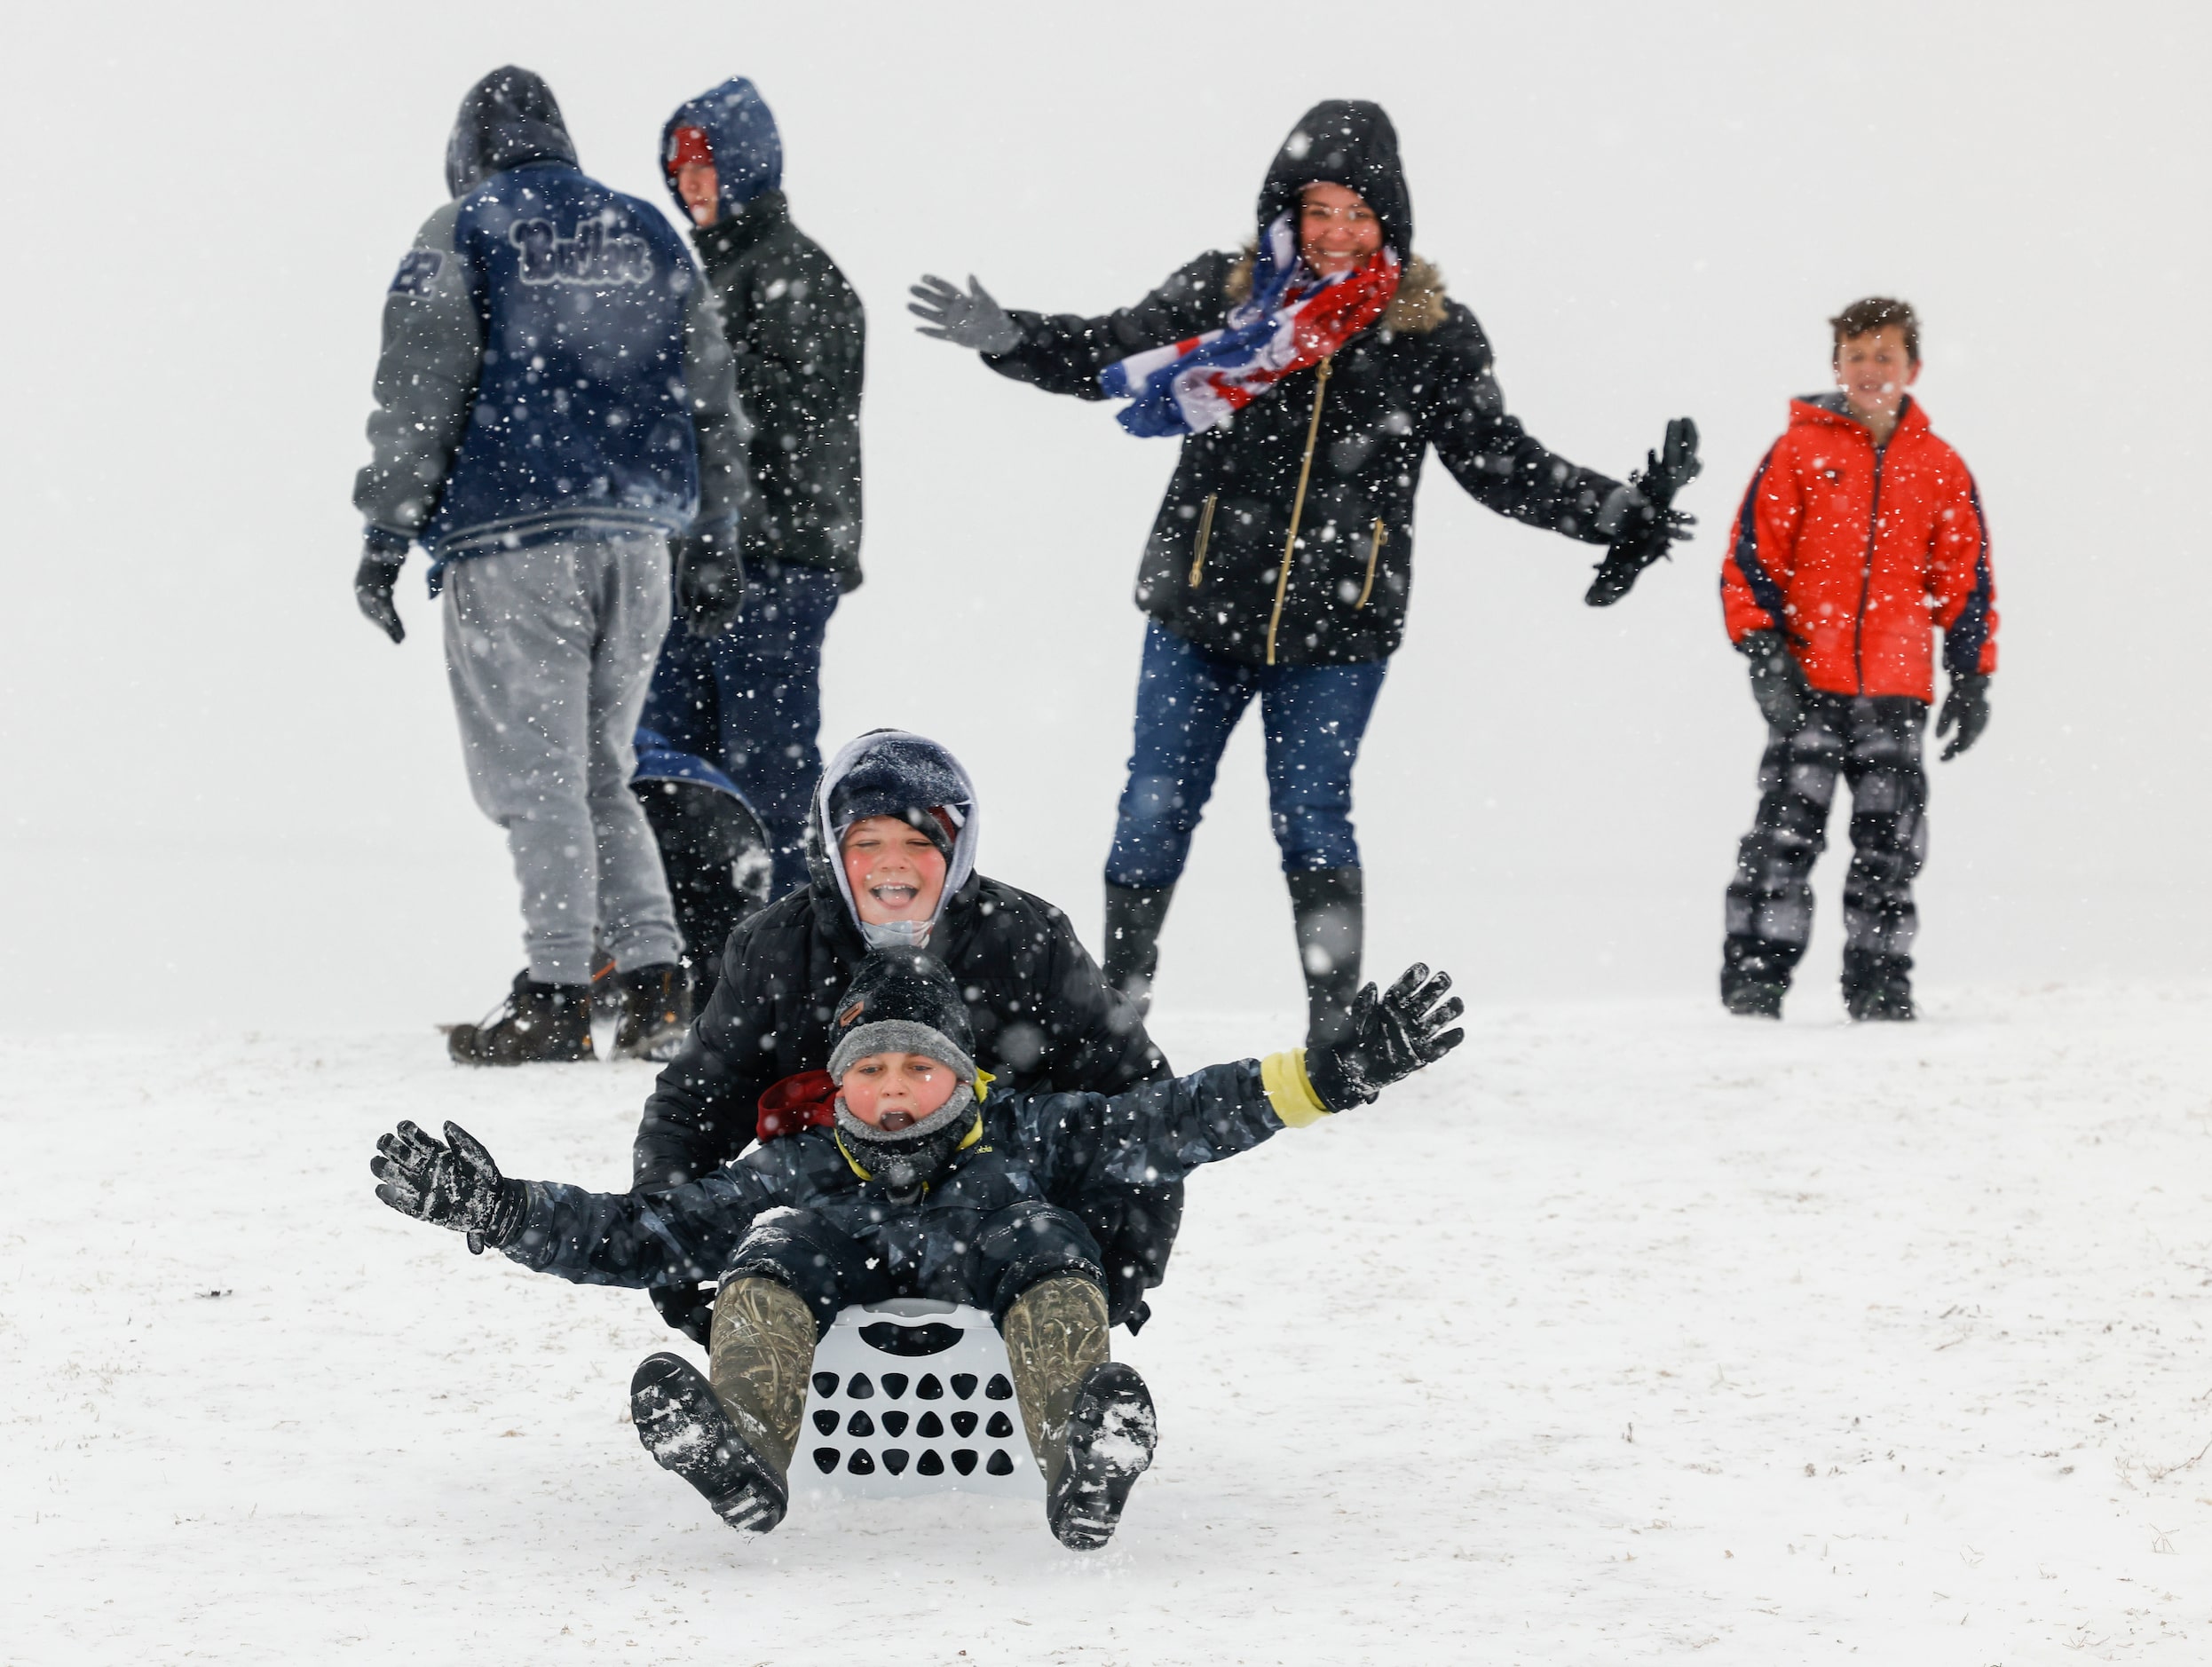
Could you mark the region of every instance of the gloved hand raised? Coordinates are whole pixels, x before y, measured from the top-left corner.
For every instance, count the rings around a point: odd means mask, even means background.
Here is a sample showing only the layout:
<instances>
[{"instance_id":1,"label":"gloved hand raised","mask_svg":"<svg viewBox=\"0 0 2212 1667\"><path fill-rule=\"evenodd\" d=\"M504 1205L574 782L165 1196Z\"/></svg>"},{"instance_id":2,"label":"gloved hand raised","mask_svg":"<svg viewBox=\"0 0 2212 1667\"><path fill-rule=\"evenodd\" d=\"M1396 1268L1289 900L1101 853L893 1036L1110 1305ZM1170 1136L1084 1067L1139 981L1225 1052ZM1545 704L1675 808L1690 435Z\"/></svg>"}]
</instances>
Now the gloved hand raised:
<instances>
[{"instance_id":1,"label":"gloved hand raised","mask_svg":"<svg viewBox=\"0 0 2212 1667\"><path fill-rule=\"evenodd\" d=\"M1609 606L1626 596L1645 567L1670 554L1672 541L1689 539L1695 517L1671 508L1676 494L1702 471L1696 426L1692 419L1685 417L1668 422L1663 452L1647 452L1647 469L1631 474L1628 484L1636 494L1625 522L1598 569L1584 597L1588 606Z\"/></svg>"},{"instance_id":2,"label":"gloved hand raised","mask_svg":"<svg viewBox=\"0 0 2212 1667\"><path fill-rule=\"evenodd\" d=\"M742 612L746 579L741 553L735 536L726 529L683 535L670 541L674 569L674 612L695 637L707 638L716 636L733 623Z\"/></svg>"},{"instance_id":3,"label":"gloved hand raised","mask_svg":"<svg viewBox=\"0 0 2212 1667\"><path fill-rule=\"evenodd\" d=\"M381 1136L369 1168L380 1182L375 1195L391 1207L421 1221L468 1233L470 1252L479 1253L486 1244L502 1248L520 1227L528 1195L523 1182L502 1177L489 1152L464 1130L449 1121L443 1125L447 1144L442 1145L408 1119L400 1121L393 1133Z\"/></svg>"},{"instance_id":4,"label":"gloved hand raised","mask_svg":"<svg viewBox=\"0 0 2212 1667\"><path fill-rule=\"evenodd\" d=\"M363 614L396 644L404 641L405 628L395 606L393 590L405 560L404 552L395 557L369 547L363 551L353 582L357 602Z\"/></svg>"},{"instance_id":5,"label":"gloved hand raised","mask_svg":"<svg viewBox=\"0 0 2212 1667\"><path fill-rule=\"evenodd\" d=\"M1957 731L1942 751L1940 758L1947 761L1963 754L1973 746L1987 726L1990 715L1987 694L1990 677L1984 674L1953 675L1938 721L1937 736L1948 735L1955 726Z\"/></svg>"},{"instance_id":6,"label":"gloved hand raised","mask_svg":"<svg viewBox=\"0 0 2212 1667\"><path fill-rule=\"evenodd\" d=\"M918 333L968 349L988 353L1003 353L1020 344L1022 336L1008 315L971 274L968 293L933 274L925 274L920 283L912 287L908 311L924 320Z\"/></svg>"},{"instance_id":7,"label":"gloved hand raised","mask_svg":"<svg viewBox=\"0 0 2212 1667\"><path fill-rule=\"evenodd\" d=\"M1802 670L1781 630L1759 630L1748 633L1737 645L1749 660L1753 698L1768 723L1786 735L1794 735L1804 728L1809 717L1806 703L1807 687Z\"/></svg>"},{"instance_id":8,"label":"gloved hand raised","mask_svg":"<svg viewBox=\"0 0 2212 1667\"><path fill-rule=\"evenodd\" d=\"M1442 1000L1452 985L1449 976L1417 962L1382 996L1371 982L1360 992L1353 1005L1351 1034L1345 1040L1307 1049L1306 1072L1315 1092L1332 1111L1373 1102L1381 1089L1437 1061L1465 1039L1463 1029L1444 1030L1462 1016L1465 1004L1457 997Z\"/></svg>"}]
</instances>

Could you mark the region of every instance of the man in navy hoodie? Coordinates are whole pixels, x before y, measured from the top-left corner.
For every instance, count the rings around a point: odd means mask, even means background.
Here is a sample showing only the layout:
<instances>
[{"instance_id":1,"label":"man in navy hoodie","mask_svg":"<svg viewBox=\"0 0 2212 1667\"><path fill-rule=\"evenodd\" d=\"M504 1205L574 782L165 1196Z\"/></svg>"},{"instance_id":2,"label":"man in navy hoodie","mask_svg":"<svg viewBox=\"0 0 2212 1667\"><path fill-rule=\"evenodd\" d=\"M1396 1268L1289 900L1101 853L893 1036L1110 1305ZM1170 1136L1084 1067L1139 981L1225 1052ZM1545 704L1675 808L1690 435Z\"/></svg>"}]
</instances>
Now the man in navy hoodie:
<instances>
[{"instance_id":1,"label":"man in navy hoodie","mask_svg":"<svg viewBox=\"0 0 2212 1667\"><path fill-rule=\"evenodd\" d=\"M741 616L719 631L672 633L653 678L644 723L660 745L640 739L641 754L697 761L727 779L766 834L772 868L767 894L778 898L809 883L803 834L819 773L820 669L826 627L841 595L861 584L862 480L859 424L864 371L865 309L831 256L794 223L782 186L783 148L774 117L750 80L737 76L681 106L664 124L660 159L665 183L685 220L727 328L740 407L752 430L749 462L759 508L745 527L746 602ZM727 841L720 833L731 808L655 764L660 773L655 823L673 884L695 896L713 875L729 893ZM720 940L689 944L693 968L710 976ZM710 810L686 821L665 813L674 794Z\"/></svg>"},{"instance_id":2,"label":"man in navy hoodie","mask_svg":"<svg viewBox=\"0 0 2212 1667\"><path fill-rule=\"evenodd\" d=\"M646 817L629 791L636 720L671 614L670 540L687 535L675 587L691 620L728 620L743 596L737 524L752 511L744 423L735 406L730 354L712 294L659 212L583 175L550 89L534 74L509 66L482 78L463 100L446 152L450 201L426 220L390 286L369 434L374 457L356 479L355 502L367 523L356 597L373 623L401 640L391 590L411 543L427 549L431 594L443 590L446 660L472 790L480 808L506 831L522 894L528 962L496 1016L451 1031L450 1053L461 1063L503 1064L590 1056L589 986L595 932L614 957L626 1002L617 1055L652 1053L690 1017L670 896Z\"/></svg>"}]
</instances>

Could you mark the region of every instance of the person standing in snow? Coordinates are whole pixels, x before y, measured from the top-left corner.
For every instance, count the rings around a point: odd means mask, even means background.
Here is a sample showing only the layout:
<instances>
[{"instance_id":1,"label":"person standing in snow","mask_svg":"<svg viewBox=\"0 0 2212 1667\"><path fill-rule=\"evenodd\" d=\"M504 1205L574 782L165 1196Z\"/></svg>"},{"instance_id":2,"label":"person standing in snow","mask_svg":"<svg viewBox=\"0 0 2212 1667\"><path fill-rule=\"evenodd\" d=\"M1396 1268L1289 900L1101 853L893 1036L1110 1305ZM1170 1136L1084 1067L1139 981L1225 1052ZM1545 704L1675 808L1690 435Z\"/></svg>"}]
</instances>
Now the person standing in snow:
<instances>
[{"instance_id":1,"label":"person standing in snow","mask_svg":"<svg viewBox=\"0 0 2212 1667\"><path fill-rule=\"evenodd\" d=\"M928 952L897 949L871 955L838 995L826 1036L828 1120L776 1140L695 1182L647 1197L504 1177L485 1146L450 1121L442 1143L407 1120L380 1138L370 1165L380 1200L407 1216L462 1232L525 1267L580 1283L658 1288L717 1277L707 1374L672 1353L648 1355L632 1376L632 1421L652 1458L691 1485L732 1529L767 1533L783 1519L815 1347L845 1307L915 1297L984 1308L1004 1338L1015 1398L1045 1481L1047 1524L1070 1550L1105 1546L1158 1438L1154 1405L1140 1374L1109 1356L1109 1307L1101 1249L1081 1218L1052 1200L1119 1174L1173 1178L1374 1101L1382 1089L1438 1061L1465 1039L1449 977L1417 964L1386 995L1366 986L1343 1041L1223 1064L1120 1094L1010 1092L983 1067L956 977ZM911 1450L885 1463L897 1474Z\"/></svg>"},{"instance_id":2,"label":"person standing in snow","mask_svg":"<svg viewBox=\"0 0 2212 1667\"><path fill-rule=\"evenodd\" d=\"M807 883L804 825L821 762L818 747L824 632L841 594L861 584L862 484L859 428L865 325L863 304L834 261L794 222L782 188L782 142L770 110L748 79L734 78L676 109L663 130L662 170L723 309L741 408L751 423L750 473L760 501L743 533L747 582L743 612L711 635L671 634L655 672L643 721L664 752L693 755L723 774L767 832L772 864L768 895L778 897ZM679 889L696 889L698 877L727 873L723 841L669 839L664 827L662 855ZM713 964L720 940L690 946L695 972Z\"/></svg>"},{"instance_id":3,"label":"person standing in snow","mask_svg":"<svg viewBox=\"0 0 2212 1667\"><path fill-rule=\"evenodd\" d=\"M592 1053L589 990L595 929L613 954L625 1000L617 1056L660 1052L691 1017L668 889L645 816L630 792L634 733L652 664L670 625L670 539L689 534L675 585L693 623L735 610L743 583L736 533L751 496L729 352L712 296L660 214L582 174L551 90L535 74L509 66L484 76L465 97L446 151L449 202L427 219L389 288L369 437L374 454L353 494L367 525L355 591L363 612L397 644L405 635L391 597L411 544L429 551L431 594L443 593L446 656L472 790L481 810L505 830L521 889L527 962L497 1016L449 1032L451 1057L472 1065L583 1059Z\"/></svg>"},{"instance_id":4,"label":"person standing in snow","mask_svg":"<svg viewBox=\"0 0 2212 1667\"><path fill-rule=\"evenodd\" d=\"M1843 992L1853 1020L1909 1021L1915 1017L1909 976L1918 918L1910 887L1925 860L1927 784L1921 747L1934 691L1931 627L1940 628L1949 687L1937 727L1947 761L1971 748L1987 725L1998 623L1987 524L1971 473L1908 391L1920 374L1920 324L1908 304L1879 296L1857 301L1830 320L1837 391L1791 401L1789 427L1762 460L1743 498L1722 574L1723 619L1731 641L1749 659L1752 691L1769 729L1759 771L1760 800L1726 894L1721 996L1731 1013L1776 1019L1811 933L1811 872L1822 849L1838 776L1851 786L1853 859L1845 882Z\"/></svg>"},{"instance_id":5,"label":"person standing in snow","mask_svg":"<svg viewBox=\"0 0 2212 1667\"><path fill-rule=\"evenodd\" d=\"M912 291L926 334L977 352L994 371L1055 393L1132 401L1118 418L1131 434L1180 438L1181 454L1141 564L1134 599L1150 617L1138 690L1134 746L1106 872L1106 968L1110 982L1148 1004L1160 928L1230 732L1255 696L1261 705L1272 816L1307 984L1311 1040L1339 1037L1360 978L1364 884L1350 816L1351 772L1410 602L1415 494L1428 447L1476 500L1518 520L1609 549L1586 600L1613 603L1689 524L1670 507L1675 489L1696 471L1695 426L1679 421L1640 480L1623 485L1550 454L1507 413L1481 327L1413 248L1412 212L1394 126L1378 104L1330 99L1302 116L1266 173L1252 249L1198 256L1135 306L1095 319L1004 310L971 278L968 292L930 276Z\"/></svg>"},{"instance_id":6,"label":"person standing in snow","mask_svg":"<svg viewBox=\"0 0 2212 1667\"><path fill-rule=\"evenodd\" d=\"M745 920L729 939L697 1023L646 1103L633 1147L634 1191L656 1193L695 1181L742 1155L758 1134L772 1130L826 1060L835 999L873 949L926 946L958 979L976 1031L976 1055L1007 1092L1120 1092L1171 1074L1134 1006L1106 984L1063 913L1041 898L976 872L981 819L974 786L960 762L932 739L885 729L857 737L835 754L818 784L810 833L810 884ZM1184 1190L1179 1179L1152 1184L1107 1180L1057 1202L1077 1212L1102 1247L1111 1319L1135 1331L1148 1315L1145 1292L1160 1283L1181 1221ZM673 1284L652 1293L668 1323L705 1341L707 1292Z\"/></svg>"}]
</instances>

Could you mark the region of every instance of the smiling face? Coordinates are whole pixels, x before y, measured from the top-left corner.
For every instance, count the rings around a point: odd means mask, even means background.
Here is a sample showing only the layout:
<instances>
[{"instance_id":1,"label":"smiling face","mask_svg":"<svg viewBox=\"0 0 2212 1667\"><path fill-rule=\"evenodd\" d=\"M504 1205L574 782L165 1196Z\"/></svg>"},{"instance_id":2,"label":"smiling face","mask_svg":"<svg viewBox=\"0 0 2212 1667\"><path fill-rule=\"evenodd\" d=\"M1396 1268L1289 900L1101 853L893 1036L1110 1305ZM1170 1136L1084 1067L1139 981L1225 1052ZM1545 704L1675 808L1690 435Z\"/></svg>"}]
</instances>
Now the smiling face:
<instances>
[{"instance_id":1,"label":"smiling face","mask_svg":"<svg viewBox=\"0 0 2212 1667\"><path fill-rule=\"evenodd\" d=\"M1904 328L1887 326L1842 340L1834 348L1836 382L1843 391L1850 414L1868 426L1878 442L1885 440L1898 421L1907 390L1916 382L1921 367L1908 350Z\"/></svg>"},{"instance_id":2,"label":"smiling face","mask_svg":"<svg viewBox=\"0 0 2212 1667\"><path fill-rule=\"evenodd\" d=\"M717 170L711 162L687 162L676 170L676 183L679 194L697 225L705 226L714 225L720 213Z\"/></svg>"},{"instance_id":3,"label":"smiling face","mask_svg":"<svg viewBox=\"0 0 2212 1667\"><path fill-rule=\"evenodd\" d=\"M1300 223L1300 255L1307 268L1324 279L1356 268L1382 247L1382 230L1379 217L1362 197L1347 188L1323 181L1303 186Z\"/></svg>"},{"instance_id":4,"label":"smiling face","mask_svg":"<svg viewBox=\"0 0 2212 1667\"><path fill-rule=\"evenodd\" d=\"M838 1087L846 1108L862 1122L891 1134L908 1128L945 1106L960 1082L951 1067L925 1055L886 1053L864 1056L848 1069Z\"/></svg>"},{"instance_id":5,"label":"smiling face","mask_svg":"<svg viewBox=\"0 0 2212 1667\"><path fill-rule=\"evenodd\" d=\"M900 818L879 815L855 823L846 833L841 845L841 860L858 916L865 924L879 925L903 921L927 922L934 917L947 874L946 857L928 836Z\"/></svg>"}]
</instances>

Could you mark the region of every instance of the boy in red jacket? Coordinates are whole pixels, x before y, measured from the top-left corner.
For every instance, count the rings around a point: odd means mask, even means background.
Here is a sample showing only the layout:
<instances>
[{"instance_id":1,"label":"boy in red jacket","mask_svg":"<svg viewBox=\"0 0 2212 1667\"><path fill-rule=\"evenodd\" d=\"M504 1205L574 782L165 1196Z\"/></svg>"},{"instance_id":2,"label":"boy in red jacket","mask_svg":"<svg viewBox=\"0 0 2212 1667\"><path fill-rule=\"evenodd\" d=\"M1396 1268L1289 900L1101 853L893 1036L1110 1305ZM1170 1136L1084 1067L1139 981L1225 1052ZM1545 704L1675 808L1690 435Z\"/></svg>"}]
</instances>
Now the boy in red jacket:
<instances>
[{"instance_id":1,"label":"boy in red jacket","mask_svg":"<svg viewBox=\"0 0 2212 1667\"><path fill-rule=\"evenodd\" d=\"M1838 773L1851 786L1853 860L1845 884L1845 997L1854 1020L1912 1020L1910 952L1918 922L1910 889L1927 852L1923 737L1934 691L1931 625L1942 629L1948 689L1936 732L1951 735L1944 760L1970 748L1987 725L1998 623L1986 524L1972 476L1907 391L1919 375L1919 324L1909 304L1870 296L1832 319L1837 392L1792 401L1789 428L1763 460L1744 498L1721 576L1726 628L1750 661L1753 693L1771 729L1760 769L1761 798L1726 895L1722 999L1734 1014L1776 1018L1809 935L1813 907L1809 874L1822 849Z\"/></svg>"}]
</instances>

